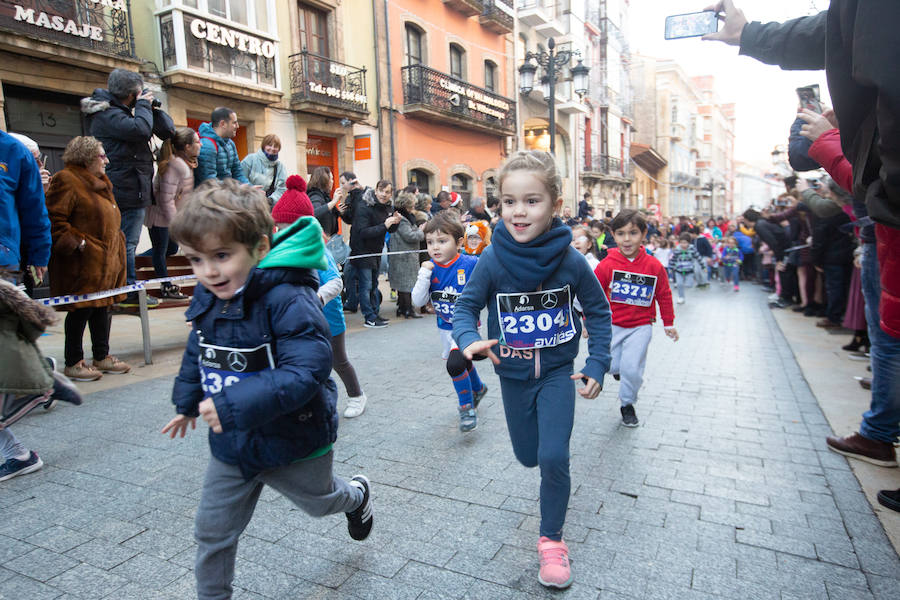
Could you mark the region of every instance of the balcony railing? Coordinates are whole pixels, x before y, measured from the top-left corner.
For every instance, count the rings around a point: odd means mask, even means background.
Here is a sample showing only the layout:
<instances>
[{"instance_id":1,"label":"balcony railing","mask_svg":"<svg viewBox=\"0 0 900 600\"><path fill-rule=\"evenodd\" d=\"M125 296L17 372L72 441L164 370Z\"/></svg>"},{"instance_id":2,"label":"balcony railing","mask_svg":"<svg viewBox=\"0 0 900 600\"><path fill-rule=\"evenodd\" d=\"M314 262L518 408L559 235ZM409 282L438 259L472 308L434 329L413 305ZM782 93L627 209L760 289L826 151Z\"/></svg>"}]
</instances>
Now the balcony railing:
<instances>
[{"instance_id":1,"label":"balcony railing","mask_svg":"<svg viewBox=\"0 0 900 600\"><path fill-rule=\"evenodd\" d=\"M690 187L699 188L700 184L700 177L692 175L688 173L677 171L673 171L670 176L670 183L675 186L684 187Z\"/></svg>"},{"instance_id":2,"label":"balcony railing","mask_svg":"<svg viewBox=\"0 0 900 600\"><path fill-rule=\"evenodd\" d=\"M634 176L633 171L633 165L630 161L623 161L618 158L603 154L595 154L587 157L585 168L585 172L629 180L633 180Z\"/></svg>"},{"instance_id":3,"label":"balcony railing","mask_svg":"<svg viewBox=\"0 0 900 600\"><path fill-rule=\"evenodd\" d=\"M483 0L484 10L479 20L482 26L492 31L501 35L511 33L514 29L514 11L512 7L512 0Z\"/></svg>"},{"instance_id":4,"label":"balcony railing","mask_svg":"<svg viewBox=\"0 0 900 600\"><path fill-rule=\"evenodd\" d=\"M368 112L365 78L366 70L342 63L328 58L303 51L289 57L290 64L291 102L296 103L310 102L338 109L364 113Z\"/></svg>"},{"instance_id":5,"label":"balcony railing","mask_svg":"<svg viewBox=\"0 0 900 600\"><path fill-rule=\"evenodd\" d=\"M405 112L418 115L423 118L504 135L512 135L515 131L516 116L515 101L422 65L410 65L402 68L402 75Z\"/></svg>"},{"instance_id":6,"label":"balcony railing","mask_svg":"<svg viewBox=\"0 0 900 600\"><path fill-rule=\"evenodd\" d=\"M159 16L163 64L165 70L184 68L225 77L232 80L276 87L276 62L277 48L274 40L265 39L177 11ZM180 39L175 35L175 18L181 18L183 25L184 37ZM186 64L179 63L178 52L183 44Z\"/></svg>"},{"instance_id":7,"label":"balcony railing","mask_svg":"<svg viewBox=\"0 0 900 600\"><path fill-rule=\"evenodd\" d=\"M130 0L115 0L102 3L94 0L0 0L0 29L22 34L26 36L55 42L65 46L88 50L117 57L134 58L134 42L130 18Z\"/></svg>"},{"instance_id":8,"label":"balcony railing","mask_svg":"<svg viewBox=\"0 0 900 600\"><path fill-rule=\"evenodd\" d=\"M443 0L445 5L467 16L480 15L483 11L483 0Z\"/></svg>"}]
</instances>

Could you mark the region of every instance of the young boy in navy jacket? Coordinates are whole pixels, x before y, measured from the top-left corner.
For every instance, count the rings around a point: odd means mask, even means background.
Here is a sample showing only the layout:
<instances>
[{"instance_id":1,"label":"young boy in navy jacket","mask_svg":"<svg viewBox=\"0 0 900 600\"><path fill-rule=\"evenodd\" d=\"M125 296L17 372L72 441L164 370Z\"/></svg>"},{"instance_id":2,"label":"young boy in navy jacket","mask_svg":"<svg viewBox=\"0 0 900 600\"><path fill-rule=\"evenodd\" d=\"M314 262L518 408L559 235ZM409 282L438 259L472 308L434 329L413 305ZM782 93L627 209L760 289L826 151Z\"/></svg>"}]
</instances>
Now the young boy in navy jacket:
<instances>
[{"instance_id":1,"label":"young boy in navy jacket","mask_svg":"<svg viewBox=\"0 0 900 600\"><path fill-rule=\"evenodd\" d=\"M652 334L652 325L656 318L656 305L660 310L666 334L676 342L679 336L674 326L674 314L671 293L665 268L657 259L647 253L641 243L646 233L647 226L645 218L640 212L632 209L624 209L610 223L617 245L595 269L595 273L610 302L612 313L611 374L620 381L619 399L623 426L637 427L638 421L634 407L643 378L647 353Z\"/></svg>"},{"instance_id":2,"label":"young boy in navy jacket","mask_svg":"<svg viewBox=\"0 0 900 600\"><path fill-rule=\"evenodd\" d=\"M351 538L365 540L373 526L369 481L360 474L348 482L332 475L333 445L337 436L336 386L329 376L333 364L329 331L317 293L318 279L313 270L326 268L321 229L314 217L303 217L268 241L274 226L264 194L253 187L229 180L207 182L193 193L170 226L171 235L180 243L199 281L185 317L193 324L172 396L178 414L161 432L183 436L199 415L209 424L210 459L195 520L197 594L200 599L231 598L237 540L250 520L263 486L269 484L313 517L346 512Z\"/></svg>"}]
</instances>

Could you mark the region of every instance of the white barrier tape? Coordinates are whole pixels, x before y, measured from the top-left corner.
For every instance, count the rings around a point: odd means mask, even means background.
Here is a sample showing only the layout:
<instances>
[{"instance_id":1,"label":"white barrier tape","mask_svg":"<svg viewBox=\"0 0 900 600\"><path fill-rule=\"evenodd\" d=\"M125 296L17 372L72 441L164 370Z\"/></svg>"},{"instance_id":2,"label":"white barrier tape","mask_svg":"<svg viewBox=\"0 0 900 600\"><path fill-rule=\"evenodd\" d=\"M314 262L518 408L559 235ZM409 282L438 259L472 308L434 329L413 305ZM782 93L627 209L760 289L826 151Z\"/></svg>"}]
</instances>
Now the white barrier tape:
<instances>
[{"instance_id":1,"label":"white barrier tape","mask_svg":"<svg viewBox=\"0 0 900 600\"><path fill-rule=\"evenodd\" d=\"M374 257L379 257L385 255L396 255L405 254L426 252L426 250L408 250L404 251L398 251L366 254L360 255L356 255L348 256L347 260L351 260L363 258Z\"/></svg>"},{"instance_id":2,"label":"white barrier tape","mask_svg":"<svg viewBox=\"0 0 900 600\"><path fill-rule=\"evenodd\" d=\"M122 287L103 291L84 294L78 294L66 295L49 298L37 299L40 303L51 306L57 306L95 300L143 289L149 284L196 279L195 275L185 275L181 276L176 276L146 280Z\"/></svg>"}]
</instances>

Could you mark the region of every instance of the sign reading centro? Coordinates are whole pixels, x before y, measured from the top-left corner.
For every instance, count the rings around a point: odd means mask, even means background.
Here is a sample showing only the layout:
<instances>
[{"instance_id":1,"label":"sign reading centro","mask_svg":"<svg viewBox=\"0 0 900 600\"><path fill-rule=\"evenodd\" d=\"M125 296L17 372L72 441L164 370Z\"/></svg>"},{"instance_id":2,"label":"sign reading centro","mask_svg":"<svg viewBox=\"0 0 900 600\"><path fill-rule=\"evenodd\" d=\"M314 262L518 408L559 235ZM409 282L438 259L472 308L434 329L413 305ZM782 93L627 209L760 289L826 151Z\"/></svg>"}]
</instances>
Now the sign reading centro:
<instances>
[{"instance_id":1,"label":"sign reading centro","mask_svg":"<svg viewBox=\"0 0 900 600\"><path fill-rule=\"evenodd\" d=\"M273 58L277 50L274 42L261 40L257 37L239 32L214 23L199 19L193 19L190 24L190 30L193 36L199 39L205 39L210 42L234 48L240 51L268 58Z\"/></svg>"}]
</instances>

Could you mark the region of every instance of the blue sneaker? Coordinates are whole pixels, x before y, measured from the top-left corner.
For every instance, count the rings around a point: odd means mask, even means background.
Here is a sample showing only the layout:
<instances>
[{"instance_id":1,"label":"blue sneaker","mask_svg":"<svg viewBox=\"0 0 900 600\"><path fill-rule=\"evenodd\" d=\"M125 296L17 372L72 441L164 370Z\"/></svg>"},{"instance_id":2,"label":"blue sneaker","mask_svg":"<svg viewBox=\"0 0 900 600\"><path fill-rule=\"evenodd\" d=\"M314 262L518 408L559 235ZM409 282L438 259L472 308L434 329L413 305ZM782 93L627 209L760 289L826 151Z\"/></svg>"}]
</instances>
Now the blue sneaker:
<instances>
[{"instance_id":1,"label":"blue sneaker","mask_svg":"<svg viewBox=\"0 0 900 600\"><path fill-rule=\"evenodd\" d=\"M43 462L34 451L30 451L29 458L23 461L13 458L8 459L3 465L0 465L0 481L4 481L20 475L31 473L42 468Z\"/></svg>"},{"instance_id":2,"label":"blue sneaker","mask_svg":"<svg viewBox=\"0 0 900 600\"><path fill-rule=\"evenodd\" d=\"M459 426L460 431L467 432L474 430L477 425L477 417L475 407L471 404L467 404L459 407L459 415L460 419Z\"/></svg>"}]
</instances>

